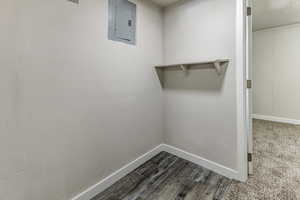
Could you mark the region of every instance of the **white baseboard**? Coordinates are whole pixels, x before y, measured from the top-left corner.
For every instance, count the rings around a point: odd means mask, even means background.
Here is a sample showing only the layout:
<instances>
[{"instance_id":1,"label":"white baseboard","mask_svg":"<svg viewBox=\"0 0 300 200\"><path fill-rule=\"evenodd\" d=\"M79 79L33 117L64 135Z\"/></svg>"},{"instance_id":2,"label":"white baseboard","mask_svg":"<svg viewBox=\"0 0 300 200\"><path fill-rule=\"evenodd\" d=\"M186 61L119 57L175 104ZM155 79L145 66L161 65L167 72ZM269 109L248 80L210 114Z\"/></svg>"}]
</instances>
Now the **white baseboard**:
<instances>
[{"instance_id":1,"label":"white baseboard","mask_svg":"<svg viewBox=\"0 0 300 200\"><path fill-rule=\"evenodd\" d=\"M284 123L292 124L296 125L300 125L300 120L285 118L270 116L261 115L257 114L252 114L252 118L257 119L269 121Z\"/></svg>"},{"instance_id":2,"label":"white baseboard","mask_svg":"<svg viewBox=\"0 0 300 200\"><path fill-rule=\"evenodd\" d=\"M125 176L150 159L161 152L162 146L163 145L159 145L143 155L139 157L135 160L124 166L120 169L110 175L102 180L76 196L70 200L89 200L109 187Z\"/></svg>"},{"instance_id":3,"label":"white baseboard","mask_svg":"<svg viewBox=\"0 0 300 200\"><path fill-rule=\"evenodd\" d=\"M215 172L226 177L233 179L240 180L238 172L232 169L226 167L217 163L211 161L196 155L170 145L164 144L161 146L162 150L172 154L189 161L194 163L205 168Z\"/></svg>"},{"instance_id":4,"label":"white baseboard","mask_svg":"<svg viewBox=\"0 0 300 200\"><path fill-rule=\"evenodd\" d=\"M94 185L89 188L70 200L89 200L109 187L119 180L156 155L164 151L172 154L189 161L208 169L226 177L234 179L240 180L239 176L237 171L231 169L226 167L193 154L167 144L161 144L156 147L123 167Z\"/></svg>"}]
</instances>

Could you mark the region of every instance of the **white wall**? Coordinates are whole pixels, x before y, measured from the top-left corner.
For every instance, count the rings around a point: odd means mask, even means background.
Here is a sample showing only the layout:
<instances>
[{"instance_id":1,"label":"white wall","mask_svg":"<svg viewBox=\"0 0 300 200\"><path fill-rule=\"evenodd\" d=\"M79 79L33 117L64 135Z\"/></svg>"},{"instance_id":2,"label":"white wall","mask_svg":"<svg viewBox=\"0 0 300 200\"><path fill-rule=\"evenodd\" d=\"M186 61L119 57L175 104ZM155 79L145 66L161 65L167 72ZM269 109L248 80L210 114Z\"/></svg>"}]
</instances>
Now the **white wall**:
<instances>
[{"instance_id":1,"label":"white wall","mask_svg":"<svg viewBox=\"0 0 300 200\"><path fill-rule=\"evenodd\" d=\"M300 25L293 25L283 27L254 32L254 45L253 50L254 58L254 73L253 77L254 83L253 94L254 113L256 114L291 119L300 120L300 109L299 105L300 99L300 80L299 76L300 72L300 59L299 55L300 49Z\"/></svg>"},{"instance_id":2,"label":"white wall","mask_svg":"<svg viewBox=\"0 0 300 200\"><path fill-rule=\"evenodd\" d=\"M107 40L107 0L81 0L79 6L64 0L28 0L24 1L12 0L3 0L0 9L1 41L0 50L0 93L0 121L0 199L11 200L54 200L69 199L160 143L165 142L232 169L237 169L237 125L235 44L236 0L197 0L183 1L167 9L164 18L160 9L146 0L137 0L137 46L132 46ZM171 72L166 74L166 81L163 93L153 66L161 63L164 54L166 63L189 62L222 58L230 58L230 64L225 76L218 77L212 69L194 71L187 77L183 77L182 72ZM165 26L163 36L163 22Z\"/></svg>"},{"instance_id":3,"label":"white wall","mask_svg":"<svg viewBox=\"0 0 300 200\"><path fill-rule=\"evenodd\" d=\"M79 5L63 0L28 0L24 1L2 0L0 10L1 35L0 40L0 87L1 91L0 106L0 139L0 200L56 200L69 199L162 142L162 101L160 84L152 66L162 63L162 11L148 1L138 1L137 13L137 46L132 46L107 40L107 0L81 0Z\"/></svg>"},{"instance_id":4,"label":"white wall","mask_svg":"<svg viewBox=\"0 0 300 200\"><path fill-rule=\"evenodd\" d=\"M237 125L236 82L235 47L236 43L235 32L236 0L190 0L188 1L183 1L165 10L164 25L164 33L165 63L171 63L194 62L205 60L210 60L226 58L230 59L230 63L227 71L224 77L218 77L213 69L200 70L191 71L187 77L180 71L165 72L164 108L165 118L165 138L167 143L232 169L237 169Z\"/></svg>"}]
</instances>

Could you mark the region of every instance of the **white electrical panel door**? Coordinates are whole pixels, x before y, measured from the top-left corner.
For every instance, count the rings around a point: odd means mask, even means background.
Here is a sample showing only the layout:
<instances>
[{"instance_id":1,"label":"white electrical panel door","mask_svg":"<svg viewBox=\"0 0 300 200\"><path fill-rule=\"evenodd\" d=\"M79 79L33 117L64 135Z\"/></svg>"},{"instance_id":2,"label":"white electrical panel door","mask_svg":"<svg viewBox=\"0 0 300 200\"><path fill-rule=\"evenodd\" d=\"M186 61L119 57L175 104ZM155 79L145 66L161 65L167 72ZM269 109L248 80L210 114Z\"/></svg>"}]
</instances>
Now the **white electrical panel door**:
<instances>
[{"instance_id":1,"label":"white electrical panel door","mask_svg":"<svg viewBox=\"0 0 300 200\"><path fill-rule=\"evenodd\" d=\"M118 41L130 44L135 44L136 24L136 6L134 3L130 2L127 0L109 0L109 17L110 15L109 24L109 39L111 40Z\"/></svg>"}]
</instances>

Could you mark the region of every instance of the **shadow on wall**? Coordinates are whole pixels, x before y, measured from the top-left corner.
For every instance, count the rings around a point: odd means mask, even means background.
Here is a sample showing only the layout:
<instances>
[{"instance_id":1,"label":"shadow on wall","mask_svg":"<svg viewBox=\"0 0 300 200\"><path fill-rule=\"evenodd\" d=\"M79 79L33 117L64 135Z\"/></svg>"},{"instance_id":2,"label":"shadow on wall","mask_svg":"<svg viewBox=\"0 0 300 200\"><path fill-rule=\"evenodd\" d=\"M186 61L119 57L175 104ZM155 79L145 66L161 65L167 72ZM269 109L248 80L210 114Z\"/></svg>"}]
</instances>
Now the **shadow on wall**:
<instances>
[{"instance_id":1,"label":"shadow on wall","mask_svg":"<svg viewBox=\"0 0 300 200\"><path fill-rule=\"evenodd\" d=\"M175 6L179 6L183 5L187 3L193 3L193 0L179 0L171 5ZM202 1L210 1L208 0L199 0Z\"/></svg>"},{"instance_id":2,"label":"shadow on wall","mask_svg":"<svg viewBox=\"0 0 300 200\"><path fill-rule=\"evenodd\" d=\"M207 92L218 92L222 91L224 79L226 71L224 72L220 75L218 75L214 69L212 69L210 65L206 65L208 66L201 66L201 69L197 69L189 70L185 72L180 70L166 70L164 71L163 80L163 89L186 90L195 90Z\"/></svg>"}]
</instances>

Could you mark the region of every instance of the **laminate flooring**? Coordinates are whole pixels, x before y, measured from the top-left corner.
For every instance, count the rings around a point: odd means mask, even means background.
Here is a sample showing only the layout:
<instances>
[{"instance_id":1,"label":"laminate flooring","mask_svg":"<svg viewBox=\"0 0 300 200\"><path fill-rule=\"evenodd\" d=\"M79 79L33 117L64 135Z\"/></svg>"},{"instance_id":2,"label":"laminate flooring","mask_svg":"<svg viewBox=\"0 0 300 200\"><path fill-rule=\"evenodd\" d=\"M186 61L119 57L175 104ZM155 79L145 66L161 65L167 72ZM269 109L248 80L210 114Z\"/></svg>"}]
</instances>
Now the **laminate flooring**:
<instances>
[{"instance_id":1,"label":"laminate flooring","mask_svg":"<svg viewBox=\"0 0 300 200\"><path fill-rule=\"evenodd\" d=\"M123 178L109 188L92 199L93 200L221 200L233 181L206 169L190 162L165 152L162 152Z\"/></svg>"}]
</instances>

